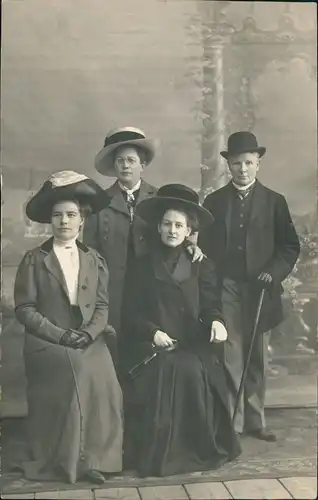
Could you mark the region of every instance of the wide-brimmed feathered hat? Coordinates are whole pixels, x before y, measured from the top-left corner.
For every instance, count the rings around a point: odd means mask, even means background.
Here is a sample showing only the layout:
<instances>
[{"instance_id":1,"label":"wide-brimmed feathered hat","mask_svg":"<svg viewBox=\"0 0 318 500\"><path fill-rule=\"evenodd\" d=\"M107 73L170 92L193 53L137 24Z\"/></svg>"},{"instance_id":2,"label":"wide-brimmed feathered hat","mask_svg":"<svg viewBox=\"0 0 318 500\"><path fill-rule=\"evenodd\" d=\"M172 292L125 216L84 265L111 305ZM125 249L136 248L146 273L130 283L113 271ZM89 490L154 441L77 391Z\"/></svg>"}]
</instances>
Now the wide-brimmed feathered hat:
<instances>
[{"instance_id":1,"label":"wide-brimmed feathered hat","mask_svg":"<svg viewBox=\"0 0 318 500\"><path fill-rule=\"evenodd\" d=\"M266 148L258 145L257 139L253 133L246 131L239 131L241 132L236 132L229 136L228 140L227 151L220 152L221 156L223 156L226 160L230 156L238 155L244 153L251 152L249 153L258 152L261 158L265 154Z\"/></svg>"},{"instance_id":2,"label":"wide-brimmed feathered hat","mask_svg":"<svg viewBox=\"0 0 318 500\"><path fill-rule=\"evenodd\" d=\"M110 132L105 138L104 145L100 152L95 156L95 167L98 172L103 175L112 177L116 176L114 165L114 159L113 154L116 149L121 146L137 146L145 151L145 161L146 165L150 164L154 157L157 144L157 141L147 139L143 131L134 127L125 127L123 128L119 128Z\"/></svg>"},{"instance_id":3,"label":"wide-brimmed feathered hat","mask_svg":"<svg viewBox=\"0 0 318 500\"><path fill-rule=\"evenodd\" d=\"M41 223L51 223L52 210L55 203L62 200L76 200L81 204L86 204L90 206L93 213L97 212L109 205L110 199L102 188L96 182L84 175L73 171L66 170L52 174L37 193L30 199L26 206L26 215L33 221Z\"/></svg>"},{"instance_id":4,"label":"wide-brimmed feathered hat","mask_svg":"<svg viewBox=\"0 0 318 500\"><path fill-rule=\"evenodd\" d=\"M149 223L153 223L157 221L163 210L168 210L176 205L182 209L183 207L186 214L190 210L198 215L200 226L211 224L214 219L211 213L203 207L199 205L199 196L193 189L181 184L168 184L161 187L158 191L156 196L151 198L146 199L137 204L136 209L137 214L147 222Z\"/></svg>"}]
</instances>

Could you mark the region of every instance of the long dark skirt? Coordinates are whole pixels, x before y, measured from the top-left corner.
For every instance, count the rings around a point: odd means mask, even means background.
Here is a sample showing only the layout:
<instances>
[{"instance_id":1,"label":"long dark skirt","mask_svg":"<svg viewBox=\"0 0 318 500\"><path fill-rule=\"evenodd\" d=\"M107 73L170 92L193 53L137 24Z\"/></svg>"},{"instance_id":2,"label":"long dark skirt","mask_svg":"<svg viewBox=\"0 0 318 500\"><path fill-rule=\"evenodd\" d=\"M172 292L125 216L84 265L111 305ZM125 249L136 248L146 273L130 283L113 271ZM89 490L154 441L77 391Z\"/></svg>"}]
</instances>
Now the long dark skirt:
<instances>
[{"instance_id":1,"label":"long dark skirt","mask_svg":"<svg viewBox=\"0 0 318 500\"><path fill-rule=\"evenodd\" d=\"M240 446L232 425L226 395L227 391L225 377L222 365L213 353L210 345L190 350L181 349L171 352L161 353L145 367L134 383L135 389L135 418L138 422L135 443L137 471L142 476L162 476L214 469L239 455Z\"/></svg>"}]
</instances>

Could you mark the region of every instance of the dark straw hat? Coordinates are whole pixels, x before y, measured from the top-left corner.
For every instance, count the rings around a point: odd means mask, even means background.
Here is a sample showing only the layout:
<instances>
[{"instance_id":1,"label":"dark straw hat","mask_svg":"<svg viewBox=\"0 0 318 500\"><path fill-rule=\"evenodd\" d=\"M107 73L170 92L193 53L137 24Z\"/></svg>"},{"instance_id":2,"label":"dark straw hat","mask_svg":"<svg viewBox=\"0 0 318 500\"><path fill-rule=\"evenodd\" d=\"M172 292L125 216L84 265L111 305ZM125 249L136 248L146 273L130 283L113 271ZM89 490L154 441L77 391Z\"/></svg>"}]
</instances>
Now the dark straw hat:
<instances>
[{"instance_id":1,"label":"dark straw hat","mask_svg":"<svg viewBox=\"0 0 318 500\"><path fill-rule=\"evenodd\" d=\"M97 212L108 205L110 201L104 191L96 182L84 175L73 171L61 171L53 174L50 177L43 185L39 191L30 199L26 206L26 215L33 221L41 223L51 223L52 210L55 203L64 200L76 200L81 204L88 204L91 208L93 213Z\"/></svg>"},{"instance_id":2,"label":"dark straw hat","mask_svg":"<svg viewBox=\"0 0 318 500\"><path fill-rule=\"evenodd\" d=\"M241 131L232 134L228 139L227 151L223 151L220 153L226 160L230 156L238 155L244 153L251 152L249 153L258 152L261 158L265 154L266 148L258 145L257 139L253 133L246 131Z\"/></svg>"},{"instance_id":3,"label":"dark straw hat","mask_svg":"<svg viewBox=\"0 0 318 500\"><path fill-rule=\"evenodd\" d=\"M103 175L112 177L116 176L114 168L114 161L113 154L116 149L121 146L137 146L145 151L146 165L149 165L155 156L156 145L156 141L147 139L143 131L134 127L124 127L112 131L106 136L103 147L99 153L95 156L95 167L98 172Z\"/></svg>"},{"instance_id":4,"label":"dark straw hat","mask_svg":"<svg viewBox=\"0 0 318 500\"><path fill-rule=\"evenodd\" d=\"M174 207L177 201L178 207L183 208L186 214L189 209L198 215L200 226L210 224L214 221L213 217L209 211L199 205L199 196L193 189L181 184L168 184L161 187L158 191L156 196L142 201L136 206L137 214L147 222L152 223L156 221L162 210L168 210Z\"/></svg>"}]
</instances>

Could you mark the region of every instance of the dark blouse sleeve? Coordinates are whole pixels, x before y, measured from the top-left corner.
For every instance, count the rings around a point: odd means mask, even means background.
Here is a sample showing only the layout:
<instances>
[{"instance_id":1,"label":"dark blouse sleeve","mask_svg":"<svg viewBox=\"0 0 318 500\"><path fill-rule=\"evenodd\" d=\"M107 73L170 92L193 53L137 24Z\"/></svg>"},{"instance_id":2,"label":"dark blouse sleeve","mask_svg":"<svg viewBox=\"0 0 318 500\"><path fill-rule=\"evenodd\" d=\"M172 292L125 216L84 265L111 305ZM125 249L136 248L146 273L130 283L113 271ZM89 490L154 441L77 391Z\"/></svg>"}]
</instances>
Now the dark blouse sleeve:
<instances>
[{"instance_id":1,"label":"dark blouse sleeve","mask_svg":"<svg viewBox=\"0 0 318 500\"><path fill-rule=\"evenodd\" d=\"M221 290L218 281L214 263L209 258L204 258L200 264L199 271L199 289L200 311L200 320L210 329L213 321L217 320L225 325L222 309L221 294Z\"/></svg>"}]
</instances>

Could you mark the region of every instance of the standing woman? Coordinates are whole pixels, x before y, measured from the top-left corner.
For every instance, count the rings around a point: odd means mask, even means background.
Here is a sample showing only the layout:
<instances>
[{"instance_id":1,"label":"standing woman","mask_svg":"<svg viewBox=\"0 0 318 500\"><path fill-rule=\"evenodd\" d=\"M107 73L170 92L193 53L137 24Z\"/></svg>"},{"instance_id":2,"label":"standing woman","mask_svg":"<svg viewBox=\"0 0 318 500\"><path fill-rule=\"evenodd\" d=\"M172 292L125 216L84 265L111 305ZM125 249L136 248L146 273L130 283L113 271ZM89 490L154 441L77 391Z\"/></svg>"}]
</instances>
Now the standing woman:
<instances>
[{"instance_id":1,"label":"standing woman","mask_svg":"<svg viewBox=\"0 0 318 500\"><path fill-rule=\"evenodd\" d=\"M26 213L31 220L41 223L51 223L53 237L38 247L26 253L18 269L15 284L15 310L17 318L25 327L25 341L24 354L27 382L28 415L27 422L31 460L22 464L26 477L34 480L63 478L72 484L82 477L97 483L105 483L105 474L119 472L122 468L122 395L110 354L103 335L108 319L108 271L104 259L95 251L84 245L77 239L86 214L100 210L100 194L105 205L105 193L92 179L72 171L64 171L53 174L40 190L27 204Z\"/></svg>"},{"instance_id":2,"label":"standing woman","mask_svg":"<svg viewBox=\"0 0 318 500\"><path fill-rule=\"evenodd\" d=\"M141 476L161 476L207 470L218 467L240 454L240 446L232 425L228 404L226 382L223 367L216 352L221 346L216 347L217 343L226 341L227 333L224 323L215 272L212 262L205 258L200 262L192 262L189 253L185 249L185 240L193 233L198 232L199 226L213 221L211 214L199 206L197 193L184 185L170 184L159 189L157 196L144 201L137 205L138 214L158 231L158 237L150 254L137 260L134 279L135 287L134 301L129 314L131 319L130 340L130 350L137 366L146 348L162 351L142 368L135 380L135 392L137 412L134 416L137 421L138 435L135 440L137 470Z\"/></svg>"}]
</instances>

